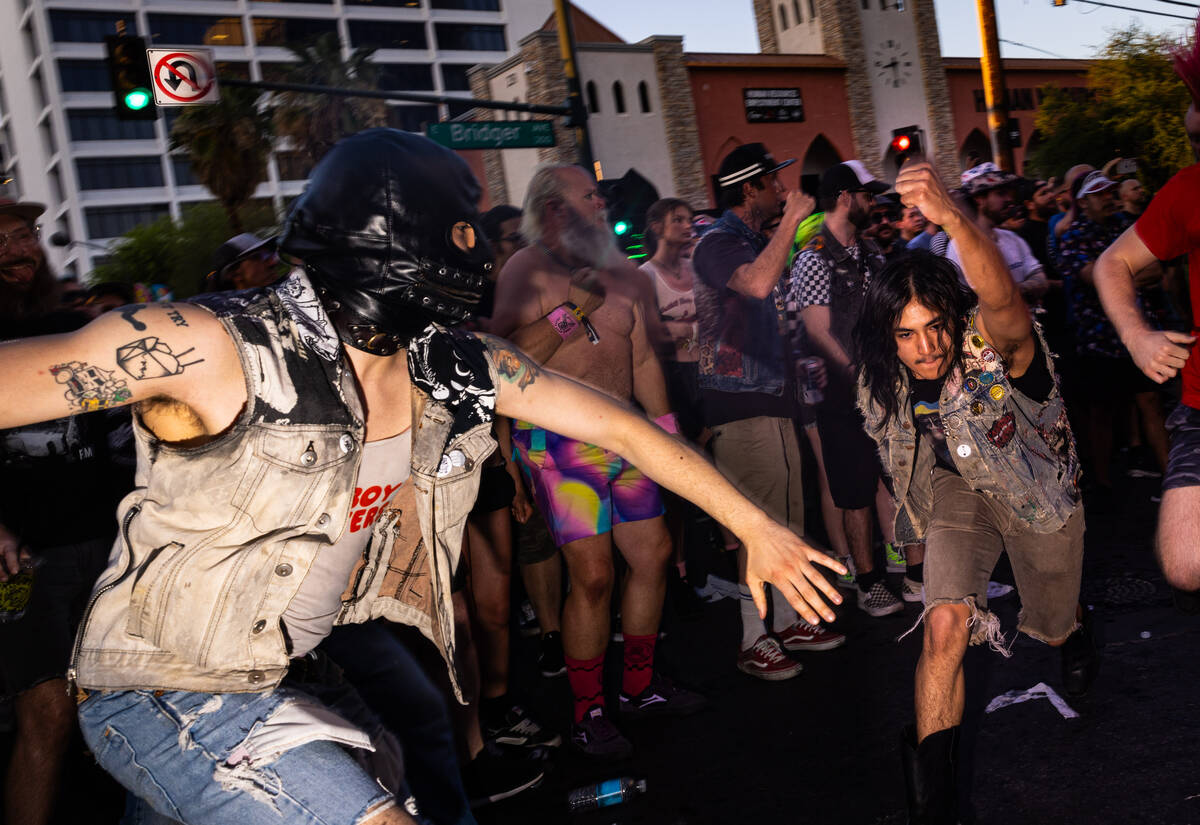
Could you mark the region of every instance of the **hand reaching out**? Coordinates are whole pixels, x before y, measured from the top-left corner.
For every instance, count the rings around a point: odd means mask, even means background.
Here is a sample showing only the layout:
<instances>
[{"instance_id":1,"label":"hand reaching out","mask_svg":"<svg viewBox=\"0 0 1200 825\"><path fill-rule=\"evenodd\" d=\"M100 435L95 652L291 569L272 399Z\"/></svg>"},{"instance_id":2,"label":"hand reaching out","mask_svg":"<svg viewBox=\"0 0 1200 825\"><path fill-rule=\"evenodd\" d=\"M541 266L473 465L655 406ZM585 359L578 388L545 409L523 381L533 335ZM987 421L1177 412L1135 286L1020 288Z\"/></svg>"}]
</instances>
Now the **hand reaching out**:
<instances>
[{"instance_id":1,"label":"hand reaching out","mask_svg":"<svg viewBox=\"0 0 1200 825\"><path fill-rule=\"evenodd\" d=\"M763 583L770 583L779 590L805 621L816 625L822 620L832 622L837 618L828 604L841 604L842 598L837 590L814 565L819 564L842 575L847 571L844 566L823 552L812 547L786 528L765 518L758 529L738 532L747 553L746 581L761 617L766 618L767 604Z\"/></svg>"}]
</instances>

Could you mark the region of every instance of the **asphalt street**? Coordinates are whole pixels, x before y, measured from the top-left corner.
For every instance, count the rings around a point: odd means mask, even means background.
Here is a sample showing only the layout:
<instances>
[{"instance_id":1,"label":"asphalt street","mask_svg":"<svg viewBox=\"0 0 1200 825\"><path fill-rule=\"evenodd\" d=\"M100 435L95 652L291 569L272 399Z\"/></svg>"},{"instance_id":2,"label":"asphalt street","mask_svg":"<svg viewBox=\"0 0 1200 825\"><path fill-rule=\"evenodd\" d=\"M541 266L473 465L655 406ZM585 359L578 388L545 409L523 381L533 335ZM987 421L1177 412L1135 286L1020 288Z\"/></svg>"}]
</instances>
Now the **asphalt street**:
<instances>
[{"instance_id":1,"label":"asphalt street","mask_svg":"<svg viewBox=\"0 0 1200 825\"><path fill-rule=\"evenodd\" d=\"M919 615L916 604L894 617L873 620L849 604L840 608L836 628L848 636L847 645L834 651L799 655L805 671L788 682L764 683L738 672L733 664L740 633L736 603L727 600L693 605L695 612L669 608L658 658L664 672L708 696L709 708L687 719L655 720L625 727L637 751L625 764L594 764L563 750L547 761L548 777L541 788L476 812L482 825L541 823L693 825L700 823L836 823L903 825L905 819L898 732L912 717L912 675L920 647L920 633L896 639ZM962 821L988 825L1059 823L1200 823L1200 776L1195 755L1200 726L1198 641L1200 618L1178 610L1149 550L1156 513L1157 479L1125 479L1111 501L1089 503L1083 596L1096 618L1104 658L1099 676L1086 699L1062 703L1066 716L1044 695L985 712L995 698L1044 686L1060 691L1059 652L1021 636L1014 640L1011 659L975 647L968 652L963 758L972 809ZM101 777L77 743L57 822L116 823L123 796ZM516 637L513 669L516 692L546 720L566 731L570 699L565 678L545 679L535 669L536 640ZM584 815L568 815L565 802L569 789L619 775L646 778L649 792L629 803ZM1010 639L1015 631L1019 595L993 603ZM610 648L607 683L613 692L619 686L620 644ZM6 753L11 735L0 731L0 746ZM1003 560L995 578L1006 578Z\"/></svg>"}]
</instances>

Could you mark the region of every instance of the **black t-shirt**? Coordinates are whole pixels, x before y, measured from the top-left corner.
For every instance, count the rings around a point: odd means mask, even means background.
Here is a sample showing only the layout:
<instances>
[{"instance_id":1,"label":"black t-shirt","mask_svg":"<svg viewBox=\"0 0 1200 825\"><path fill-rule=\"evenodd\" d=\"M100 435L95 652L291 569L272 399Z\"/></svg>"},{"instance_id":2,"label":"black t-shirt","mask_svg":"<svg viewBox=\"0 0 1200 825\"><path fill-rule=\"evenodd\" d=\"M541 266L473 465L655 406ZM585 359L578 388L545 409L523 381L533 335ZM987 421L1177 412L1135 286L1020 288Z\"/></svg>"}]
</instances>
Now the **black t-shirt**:
<instances>
[{"instance_id":1,"label":"black t-shirt","mask_svg":"<svg viewBox=\"0 0 1200 825\"><path fill-rule=\"evenodd\" d=\"M945 432L939 409L940 397L946 377L926 380L916 378L910 375L910 401L919 437L929 438L933 447L936 464L952 472L957 471L946 440ZM1035 335L1035 352L1030 366L1022 376L1008 379L1013 387L1033 401L1046 402L1053 388L1053 378L1048 368L1045 356L1039 340Z\"/></svg>"}]
</instances>

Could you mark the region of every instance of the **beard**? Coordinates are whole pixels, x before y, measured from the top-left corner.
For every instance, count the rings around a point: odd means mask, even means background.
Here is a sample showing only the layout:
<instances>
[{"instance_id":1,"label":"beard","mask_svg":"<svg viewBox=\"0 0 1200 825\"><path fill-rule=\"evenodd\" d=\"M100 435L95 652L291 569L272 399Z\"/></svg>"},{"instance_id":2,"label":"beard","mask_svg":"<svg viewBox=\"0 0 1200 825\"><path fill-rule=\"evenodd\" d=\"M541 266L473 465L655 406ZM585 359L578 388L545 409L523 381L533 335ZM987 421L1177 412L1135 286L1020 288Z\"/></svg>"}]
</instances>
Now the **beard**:
<instances>
[{"instance_id":1,"label":"beard","mask_svg":"<svg viewBox=\"0 0 1200 825\"><path fill-rule=\"evenodd\" d=\"M847 217L849 221L856 229L861 230L870 225L870 215L869 210L856 203L851 205Z\"/></svg>"},{"instance_id":2,"label":"beard","mask_svg":"<svg viewBox=\"0 0 1200 825\"><path fill-rule=\"evenodd\" d=\"M33 257L11 260L0 266L0 273L11 267L22 265L31 265L35 267L32 277L27 282L15 283L0 274L0 319L9 320L23 320L43 315L54 309L57 304L59 295L59 284L51 273L44 257L39 261Z\"/></svg>"},{"instance_id":3,"label":"beard","mask_svg":"<svg viewBox=\"0 0 1200 825\"><path fill-rule=\"evenodd\" d=\"M595 269L607 269L616 264L622 257L613 235L605 226L599 226L588 221L571 207L567 206L568 218L559 235L559 240L564 251L574 258Z\"/></svg>"}]
</instances>

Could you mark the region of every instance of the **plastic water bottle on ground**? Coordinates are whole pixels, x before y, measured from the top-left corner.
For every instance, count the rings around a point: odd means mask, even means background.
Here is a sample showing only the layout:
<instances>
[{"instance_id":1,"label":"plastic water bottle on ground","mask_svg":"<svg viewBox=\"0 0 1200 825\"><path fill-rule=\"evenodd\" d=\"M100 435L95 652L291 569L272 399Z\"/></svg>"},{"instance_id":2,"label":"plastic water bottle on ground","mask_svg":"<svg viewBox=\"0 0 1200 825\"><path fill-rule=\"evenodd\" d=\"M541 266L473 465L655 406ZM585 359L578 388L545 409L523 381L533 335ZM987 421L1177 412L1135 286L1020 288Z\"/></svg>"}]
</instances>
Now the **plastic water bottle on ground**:
<instances>
[{"instance_id":1,"label":"plastic water bottle on ground","mask_svg":"<svg viewBox=\"0 0 1200 825\"><path fill-rule=\"evenodd\" d=\"M620 804L646 792L647 786L646 780L621 777L606 780L571 790L568 795L568 807L570 811L577 812L595 810Z\"/></svg>"}]
</instances>

